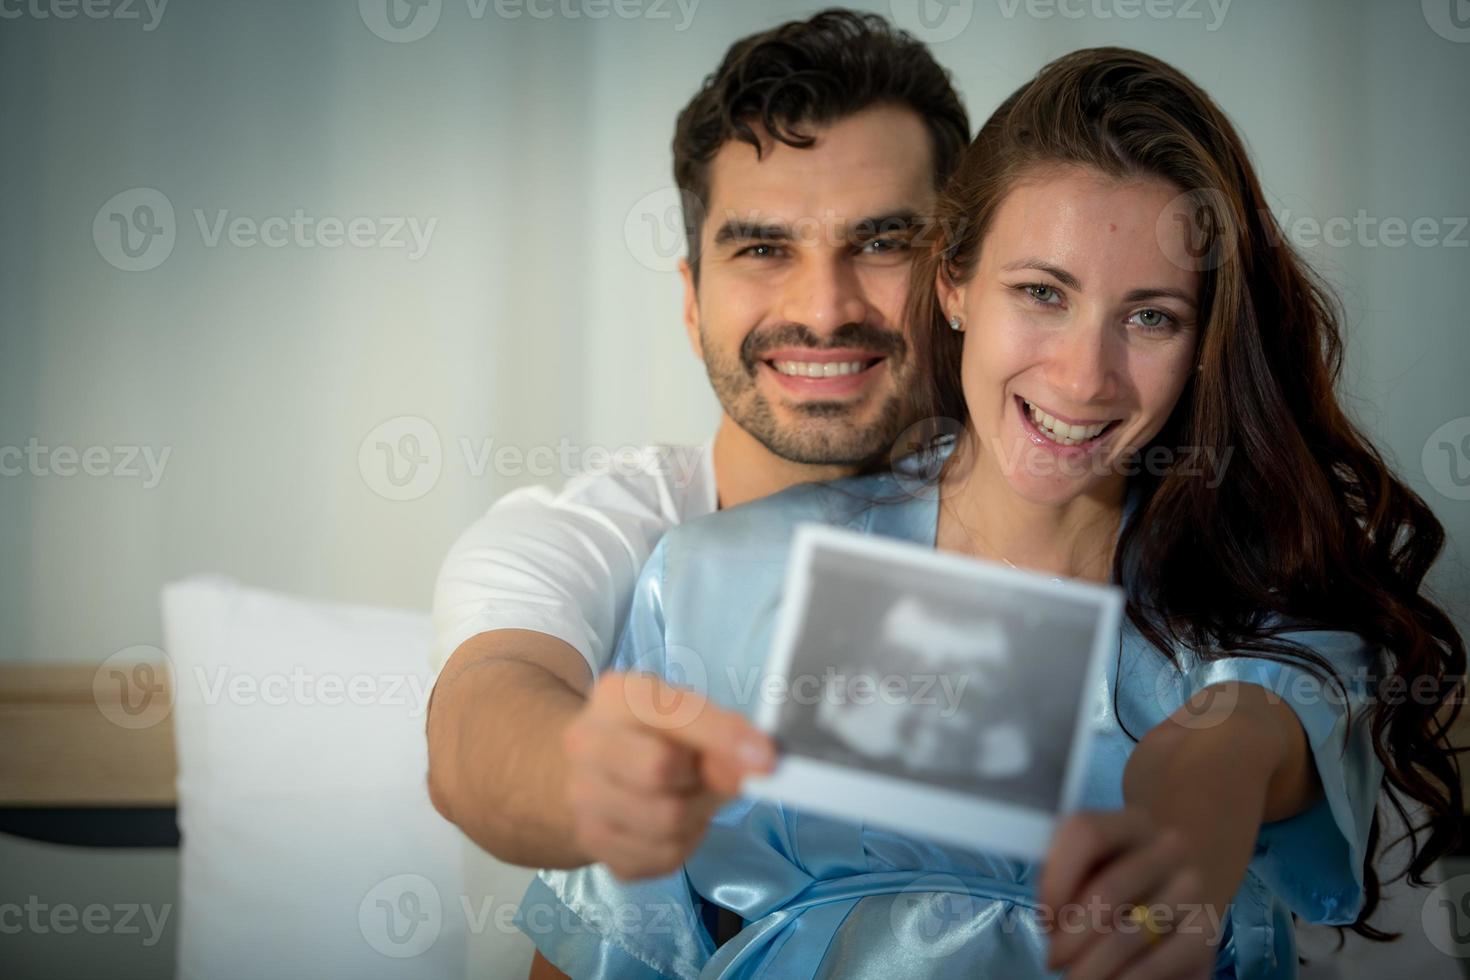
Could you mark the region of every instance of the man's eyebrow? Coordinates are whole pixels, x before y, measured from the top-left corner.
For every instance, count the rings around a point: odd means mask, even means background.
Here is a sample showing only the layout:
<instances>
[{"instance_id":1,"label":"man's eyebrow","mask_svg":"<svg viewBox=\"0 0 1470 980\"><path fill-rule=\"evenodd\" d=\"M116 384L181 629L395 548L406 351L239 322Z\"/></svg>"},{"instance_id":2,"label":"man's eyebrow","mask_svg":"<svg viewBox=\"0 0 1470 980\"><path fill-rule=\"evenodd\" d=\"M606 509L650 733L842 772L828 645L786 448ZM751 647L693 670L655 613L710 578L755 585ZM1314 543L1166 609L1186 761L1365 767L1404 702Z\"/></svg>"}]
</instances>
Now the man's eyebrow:
<instances>
[{"instance_id":1,"label":"man's eyebrow","mask_svg":"<svg viewBox=\"0 0 1470 980\"><path fill-rule=\"evenodd\" d=\"M761 222L738 219L729 219L716 230L713 241L716 246L740 242L757 241L768 242L780 242L789 241L793 236L790 226L777 222Z\"/></svg>"},{"instance_id":2,"label":"man's eyebrow","mask_svg":"<svg viewBox=\"0 0 1470 980\"><path fill-rule=\"evenodd\" d=\"M846 223L832 221L826 224L833 230L835 240L865 240L887 234L908 234L923 226L926 220L920 213L910 210L901 210L867 217ZM743 242L789 242L798 237L790 224L778 221L766 221L732 218L720 225L714 233L713 242L717 246Z\"/></svg>"}]
</instances>

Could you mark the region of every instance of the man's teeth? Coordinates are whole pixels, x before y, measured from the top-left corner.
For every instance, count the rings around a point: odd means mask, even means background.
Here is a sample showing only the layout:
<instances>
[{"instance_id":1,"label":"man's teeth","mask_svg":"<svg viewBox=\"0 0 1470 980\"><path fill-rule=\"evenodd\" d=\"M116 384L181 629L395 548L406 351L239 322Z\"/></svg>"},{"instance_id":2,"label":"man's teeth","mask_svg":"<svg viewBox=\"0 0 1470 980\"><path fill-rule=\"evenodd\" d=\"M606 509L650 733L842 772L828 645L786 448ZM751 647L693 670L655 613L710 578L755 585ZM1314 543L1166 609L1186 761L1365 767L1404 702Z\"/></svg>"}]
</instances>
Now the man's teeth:
<instances>
[{"instance_id":1,"label":"man's teeth","mask_svg":"<svg viewBox=\"0 0 1470 980\"><path fill-rule=\"evenodd\" d=\"M1101 423L1089 425L1073 425L1059 420L1026 401L1027 409L1032 420L1047 437L1064 446L1074 446L1096 437L1111 423Z\"/></svg>"},{"instance_id":2,"label":"man's teeth","mask_svg":"<svg viewBox=\"0 0 1470 980\"><path fill-rule=\"evenodd\" d=\"M846 375L861 372L864 368L864 361L843 362L773 361L776 370L785 375L816 378Z\"/></svg>"}]
</instances>

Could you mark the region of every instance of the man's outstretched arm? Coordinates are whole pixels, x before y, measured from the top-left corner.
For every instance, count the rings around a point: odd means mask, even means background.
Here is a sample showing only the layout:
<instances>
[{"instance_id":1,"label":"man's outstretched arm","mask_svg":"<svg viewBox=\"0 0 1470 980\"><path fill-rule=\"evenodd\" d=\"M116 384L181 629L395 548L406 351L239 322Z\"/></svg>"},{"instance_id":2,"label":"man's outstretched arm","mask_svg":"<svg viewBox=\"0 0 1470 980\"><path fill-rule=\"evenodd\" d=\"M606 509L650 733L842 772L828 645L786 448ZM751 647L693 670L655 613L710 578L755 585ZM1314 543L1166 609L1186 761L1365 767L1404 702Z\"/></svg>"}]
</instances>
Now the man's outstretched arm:
<instances>
[{"instance_id":1,"label":"man's outstretched arm","mask_svg":"<svg viewBox=\"0 0 1470 980\"><path fill-rule=\"evenodd\" d=\"M434 687L427 719L430 795L437 810L485 850L507 863L550 868L579 867L593 860L576 846L571 812L565 797L567 768L562 736L569 722L585 704L592 677L585 659L574 647L552 636L531 630L503 629L473 635L454 651Z\"/></svg>"}]
</instances>

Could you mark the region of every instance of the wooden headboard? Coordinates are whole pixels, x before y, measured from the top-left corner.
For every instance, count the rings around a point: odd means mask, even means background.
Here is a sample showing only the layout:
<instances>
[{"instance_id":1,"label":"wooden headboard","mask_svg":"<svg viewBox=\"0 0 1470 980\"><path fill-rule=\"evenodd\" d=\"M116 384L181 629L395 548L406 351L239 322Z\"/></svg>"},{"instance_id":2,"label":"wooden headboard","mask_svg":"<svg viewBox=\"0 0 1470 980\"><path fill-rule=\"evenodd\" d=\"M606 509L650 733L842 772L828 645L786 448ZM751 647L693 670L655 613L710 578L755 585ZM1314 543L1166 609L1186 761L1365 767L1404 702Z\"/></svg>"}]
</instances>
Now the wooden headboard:
<instances>
[{"instance_id":1,"label":"wooden headboard","mask_svg":"<svg viewBox=\"0 0 1470 980\"><path fill-rule=\"evenodd\" d=\"M104 677L94 686L99 669L90 665L0 665L0 806L63 807L174 806L176 765L172 714L157 709L149 716L137 716L137 705L124 705L124 687ZM165 688L158 692L166 706L168 675L163 667L151 664L149 676Z\"/></svg>"}]
</instances>

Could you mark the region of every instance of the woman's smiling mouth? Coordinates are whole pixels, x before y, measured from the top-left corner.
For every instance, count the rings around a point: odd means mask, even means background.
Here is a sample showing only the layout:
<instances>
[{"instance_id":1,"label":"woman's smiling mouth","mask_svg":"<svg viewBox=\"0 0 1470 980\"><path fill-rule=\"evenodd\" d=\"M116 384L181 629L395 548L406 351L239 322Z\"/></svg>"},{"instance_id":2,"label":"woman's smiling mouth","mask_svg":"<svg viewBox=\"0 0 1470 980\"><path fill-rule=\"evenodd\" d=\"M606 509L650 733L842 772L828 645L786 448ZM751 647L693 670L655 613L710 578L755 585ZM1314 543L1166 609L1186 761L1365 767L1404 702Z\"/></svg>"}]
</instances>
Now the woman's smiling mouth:
<instances>
[{"instance_id":1,"label":"woman's smiling mouth","mask_svg":"<svg viewBox=\"0 0 1470 980\"><path fill-rule=\"evenodd\" d=\"M1062 419L1017 395L1015 399L1023 425L1034 444L1057 450L1072 450L1072 454L1089 452L1102 442L1103 438L1114 430L1122 420L1118 419L1095 421L1077 421Z\"/></svg>"}]
</instances>

